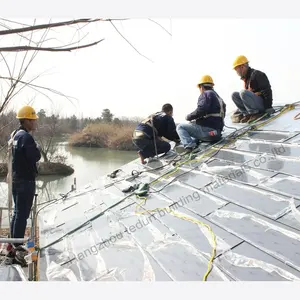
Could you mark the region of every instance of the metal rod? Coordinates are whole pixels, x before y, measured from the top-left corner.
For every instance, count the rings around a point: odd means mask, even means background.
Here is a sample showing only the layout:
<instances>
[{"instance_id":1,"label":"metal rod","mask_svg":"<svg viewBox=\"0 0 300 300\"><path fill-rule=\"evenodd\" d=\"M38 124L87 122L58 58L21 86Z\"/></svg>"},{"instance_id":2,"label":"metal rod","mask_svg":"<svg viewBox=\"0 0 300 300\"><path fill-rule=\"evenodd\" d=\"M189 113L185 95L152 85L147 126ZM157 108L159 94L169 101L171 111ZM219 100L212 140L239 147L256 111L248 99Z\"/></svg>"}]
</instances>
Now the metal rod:
<instances>
[{"instance_id":1,"label":"metal rod","mask_svg":"<svg viewBox=\"0 0 300 300\"><path fill-rule=\"evenodd\" d=\"M21 238L0 238L0 244L3 243L17 243L15 244L21 243L21 244L26 242L27 240L28 242L28 237L27 239Z\"/></svg>"},{"instance_id":2,"label":"metal rod","mask_svg":"<svg viewBox=\"0 0 300 300\"><path fill-rule=\"evenodd\" d=\"M35 220L36 214L37 196L39 194L35 194L34 197L34 203L31 212L31 231L30 238L35 244ZM28 267L28 277L29 281L33 281L34 275L34 265L32 262Z\"/></svg>"}]
</instances>

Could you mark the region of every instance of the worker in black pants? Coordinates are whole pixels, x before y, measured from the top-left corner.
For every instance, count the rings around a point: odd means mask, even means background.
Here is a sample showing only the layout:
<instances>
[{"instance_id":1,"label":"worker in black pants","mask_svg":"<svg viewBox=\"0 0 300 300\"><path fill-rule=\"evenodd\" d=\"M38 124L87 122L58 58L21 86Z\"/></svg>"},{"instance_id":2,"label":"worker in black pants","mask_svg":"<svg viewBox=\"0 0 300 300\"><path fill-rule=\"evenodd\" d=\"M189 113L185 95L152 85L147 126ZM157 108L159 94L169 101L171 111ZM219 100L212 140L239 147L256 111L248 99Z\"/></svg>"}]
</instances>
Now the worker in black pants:
<instances>
[{"instance_id":1,"label":"worker in black pants","mask_svg":"<svg viewBox=\"0 0 300 300\"><path fill-rule=\"evenodd\" d=\"M38 173L36 163L41 159L40 148L31 134L32 131L36 130L38 117L34 109L29 106L24 106L17 112L17 117L20 121L20 127L12 133L10 137L12 144L12 192L14 203L14 210L11 225L11 238L24 238L26 228L27 220L29 217L32 206L36 188L36 177ZM22 265L26 264L24 257L28 254L26 248L21 244L9 244L7 248L8 256Z\"/></svg>"},{"instance_id":2,"label":"worker in black pants","mask_svg":"<svg viewBox=\"0 0 300 300\"><path fill-rule=\"evenodd\" d=\"M179 137L176 131L176 126L173 117L173 109L172 105L167 103L163 105L162 110L150 116L138 124L133 134L133 142L137 147L139 149L138 154L140 157L142 164L145 164L145 159L164 153L167 153L171 148L170 142L162 140L162 137L166 138L167 140L174 141L179 144Z\"/></svg>"}]
</instances>

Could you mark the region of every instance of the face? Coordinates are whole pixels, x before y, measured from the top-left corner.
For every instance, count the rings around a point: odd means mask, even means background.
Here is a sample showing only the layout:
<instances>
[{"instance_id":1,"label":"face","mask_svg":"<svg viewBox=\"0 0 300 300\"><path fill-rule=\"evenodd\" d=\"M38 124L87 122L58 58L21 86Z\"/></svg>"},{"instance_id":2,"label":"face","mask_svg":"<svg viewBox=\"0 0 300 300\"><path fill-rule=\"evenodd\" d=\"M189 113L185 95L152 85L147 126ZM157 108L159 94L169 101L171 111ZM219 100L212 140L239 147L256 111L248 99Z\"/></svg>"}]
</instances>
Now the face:
<instances>
[{"instance_id":1,"label":"face","mask_svg":"<svg viewBox=\"0 0 300 300\"><path fill-rule=\"evenodd\" d=\"M169 116L173 116L173 111L174 110L170 111L167 113Z\"/></svg>"},{"instance_id":2,"label":"face","mask_svg":"<svg viewBox=\"0 0 300 300\"><path fill-rule=\"evenodd\" d=\"M235 70L240 77L243 77L246 73L247 69L246 65L239 65L241 66L237 66L235 69Z\"/></svg>"},{"instance_id":3,"label":"face","mask_svg":"<svg viewBox=\"0 0 300 300\"><path fill-rule=\"evenodd\" d=\"M35 131L37 128L37 120L29 120L29 119L25 121L25 125L28 130L31 131Z\"/></svg>"}]
</instances>

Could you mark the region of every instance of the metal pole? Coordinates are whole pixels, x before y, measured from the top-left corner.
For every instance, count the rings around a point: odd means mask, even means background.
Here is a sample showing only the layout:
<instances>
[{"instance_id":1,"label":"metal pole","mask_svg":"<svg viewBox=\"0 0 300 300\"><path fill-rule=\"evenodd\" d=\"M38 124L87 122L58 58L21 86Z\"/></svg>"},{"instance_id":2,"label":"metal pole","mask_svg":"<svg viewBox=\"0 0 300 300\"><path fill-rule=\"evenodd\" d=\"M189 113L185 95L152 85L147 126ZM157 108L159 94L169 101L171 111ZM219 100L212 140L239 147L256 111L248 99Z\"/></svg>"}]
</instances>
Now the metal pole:
<instances>
[{"instance_id":1,"label":"metal pole","mask_svg":"<svg viewBox=\"0 0 300 300\"><path fill-rule=\"evenodd\" d=\"M21 244L25 243L28 239L20 238L0 238L0 244L3 243L21 243Z\"/></svg>"},{"instance_id":2,"label":"metal pole","mask_svg":"<svg viewBox=\"0 0 300 300\"><path fill-rule=\"evenodd\" d=\"M37 198L38 194L35 194L35 199L33 209L33 219L34 221L33 226L34 224L33 237L34 244L36 247L37 239L37 214L36 216L37 210ZM35 279L36 279L37 269L37 261L34 261L33 264L33 274Z\"/></svg>"},{"instance_id":3,"label":"metal pole","mask_svg":"<svg viewBox=\"0 0 300 300\"><path fill-rule=\"evenodd\" d=\"M36 211L37 199L37 194L35 194L34 199L34 203L31 212L31 230L30 239L34 244L35 242L35 224ZM28 276L29 281L32 281L34 276L34 264L33 262L28 265Z\"/></svg>"}]
</instances>

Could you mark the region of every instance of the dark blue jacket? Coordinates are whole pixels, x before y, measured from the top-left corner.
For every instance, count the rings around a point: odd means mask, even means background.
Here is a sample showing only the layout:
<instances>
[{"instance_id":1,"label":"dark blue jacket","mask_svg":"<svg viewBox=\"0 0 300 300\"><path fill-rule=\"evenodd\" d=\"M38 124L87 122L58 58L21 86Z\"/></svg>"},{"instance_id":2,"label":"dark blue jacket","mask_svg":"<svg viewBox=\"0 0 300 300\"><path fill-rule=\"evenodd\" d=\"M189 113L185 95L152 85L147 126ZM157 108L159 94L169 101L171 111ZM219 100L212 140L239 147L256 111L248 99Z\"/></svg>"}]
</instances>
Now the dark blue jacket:
<instances>
[{"instance_id":1,"label":"dark blue jacket","mask_svg":"<svg viewBox=\"0 0 300 300\"><path fill-rule=\"evenodd\" d=\"M220 117L211 116L205 117L207 114L216 113L220 113L220 106L218 98L218 94L213 90L207 90L200 94L198 100L197 109L191 113L187 115L186 120L191 121L196 119L196 124L206 127L209 127L218 130L222 131L224 126L224 120ZM224 115L225 118L226 108L226 104L222 101L223 105Z\"/></svg>"},{"instance_id":2,"label":"dark blue jacket","mask_svg":"<svg viewBox=\"0 0 300 300\"><path fill-rule=\"evenodd\" d=\"M168 115L163 112L159 112L154 115L153 120L154 126L157 131L157 134L155 131L155 135L159 137L164 137L172 141L180 139L176 131L176 126L173 117ZM153 128L147 124L139 123L136 128L136 130L139 130L144 132L148 137L152 139L153 137Z\"/></svg>"},{"instance_id":3,"label":"dark blue jacket","mask_svg":"<svg viewBox=\"0 0 300 300\"><path fill-rule=\"evenodd\" d=\"M40 152L31 134L30 135L24 127L20 127L13 137L12 158L12 176L13 180L23 180L34 181L38 173L36 163L40 160L41 156Z\"/></svg>"}]
</instances>

